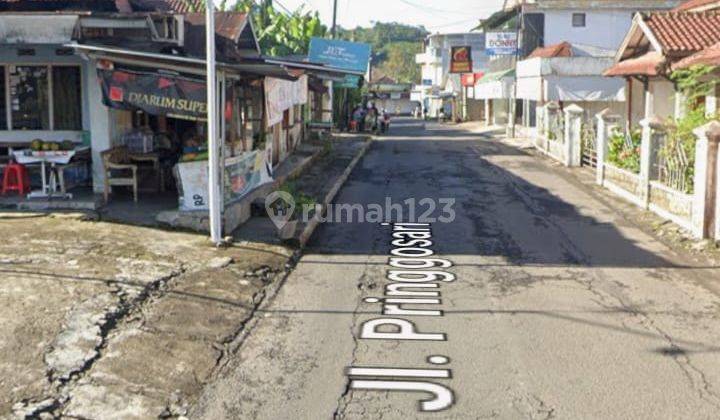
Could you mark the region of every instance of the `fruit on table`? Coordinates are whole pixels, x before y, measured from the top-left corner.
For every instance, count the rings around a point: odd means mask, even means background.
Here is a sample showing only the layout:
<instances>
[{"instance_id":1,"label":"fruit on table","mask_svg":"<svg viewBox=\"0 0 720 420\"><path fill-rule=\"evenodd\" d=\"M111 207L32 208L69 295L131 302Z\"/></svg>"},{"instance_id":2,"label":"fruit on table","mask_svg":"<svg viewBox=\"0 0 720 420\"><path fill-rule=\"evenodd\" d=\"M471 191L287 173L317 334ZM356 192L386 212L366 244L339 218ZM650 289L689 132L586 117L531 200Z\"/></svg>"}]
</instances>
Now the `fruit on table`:
<instances>
[{"instance_id":1,"label":"fruit on table","mask_svg":"<svg viewBox=\"0 0 720 420\"><path fill-rule=\"evenodd\" d=\"M44 142L42 145L42 149L43 151L47 151L51 150L51 143L47 142Z\"/></svg>"},{"instance_id":2,"label":"fruit on table","mask_svg":"<svg viewBox=\"0 0 720 420\"><path fill-rule=\"evenodd\" d=\"M70 151L74 150L75 147L73 142L70 140L65 140L61 143L60 148L60 149L66 151Z\"/></svg>"},{"instance_id":3,"label":"fruit on table","mask_svg":"<svg viewBox=\"0 0 720 420\"><path fill-rule=\"evenodd\" d=\"M33 141L32 139L30 146L31 150L35 151L39 151L42 150L43 142L41 139L34 139Z\"/></svg>"}]
</instances>

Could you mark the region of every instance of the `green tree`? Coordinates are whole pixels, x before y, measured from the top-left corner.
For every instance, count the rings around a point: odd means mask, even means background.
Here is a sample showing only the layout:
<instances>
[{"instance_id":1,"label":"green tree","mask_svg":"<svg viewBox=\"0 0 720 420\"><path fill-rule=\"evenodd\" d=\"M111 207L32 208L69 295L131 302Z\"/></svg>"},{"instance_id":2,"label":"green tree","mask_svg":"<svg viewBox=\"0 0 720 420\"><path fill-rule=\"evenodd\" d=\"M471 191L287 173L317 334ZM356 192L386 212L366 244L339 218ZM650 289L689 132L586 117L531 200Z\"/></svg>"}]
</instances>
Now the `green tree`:
<instances>
[{"instance_id":1,"label":"green tree","mask_svg":"<svg viewBox=\"0 0 720 420\"><path fill-rule=\"evenodd\" d=\"M424 27L407 25L393 22L388 23L376 22L373 26L368 28L358 27L351 29L340 28L338 32L340 38L352 41L370 44L373 52L372 65L383 73L401 82L414 83L420 80L420 68L415 62L415 55L422 51L423 41L429 33Z\"/></svg>"},{"instance_id":2,"label":"green tree","mask_svg":"<svg viewBox=\"0 0 720 420\"><path fill-rule=\"evenodd\" d=\"M385 60L377 66L381 72L393 78L402 83L419 83L421 75L420 67L415 63L415 56L422 51L422 45L417 42L407 42L395 42L387 45L386 50L387 54Z\"/></svg>"}]
</instances>

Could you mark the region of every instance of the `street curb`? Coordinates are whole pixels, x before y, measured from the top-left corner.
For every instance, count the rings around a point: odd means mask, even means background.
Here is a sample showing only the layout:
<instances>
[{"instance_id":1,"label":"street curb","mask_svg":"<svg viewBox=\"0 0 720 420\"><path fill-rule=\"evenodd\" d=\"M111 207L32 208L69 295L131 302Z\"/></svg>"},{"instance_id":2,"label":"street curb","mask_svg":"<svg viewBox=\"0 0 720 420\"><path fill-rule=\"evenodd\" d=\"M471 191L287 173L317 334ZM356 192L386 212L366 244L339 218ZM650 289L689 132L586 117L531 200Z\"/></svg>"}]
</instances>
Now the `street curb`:
<instances>
[{"instance_id":1,"label":"street curb","mask_svg":"<svg viewBox=\"0 0 720 420\"><path fill-rule=\"evenodd\" d=\"M230 361L231 356L236 353L256 326L260 318L259 314L270 306L301 258L305 245L319 225L321 215L316 215L303 230L300 239L300 247L289 256L283 272L279 273L273 281L253 297L253 308L249 316L238 329L237 335L225 344L217 363L209 377L208 384L213 383L222 373ZM322 203L323 209L321 213L325 213L327 206L335 197L355 167L364 156L374 141L374 137L370 136L347 167L343 173L334 184ZM204 391L197 397L202 398ZM192 406L196 407L197 400Z\"/></svg>"},{"instance_id":2,"label":"street curb","mask_svg":"<svg viewBox=\"0 0 720 420\"><path fill-rule=\"evenodd\" d=\"M345 183L354 169L355 167L364 156L375 139L371 135L347 167L343 173L334 184L324 199L321 204L321 210L315 214L305 227L303 231L298 238L300 249L303 249L320 223L320 219L324 216L329 205L335 198L340 189Z\"/></svg>"}]
</instances>

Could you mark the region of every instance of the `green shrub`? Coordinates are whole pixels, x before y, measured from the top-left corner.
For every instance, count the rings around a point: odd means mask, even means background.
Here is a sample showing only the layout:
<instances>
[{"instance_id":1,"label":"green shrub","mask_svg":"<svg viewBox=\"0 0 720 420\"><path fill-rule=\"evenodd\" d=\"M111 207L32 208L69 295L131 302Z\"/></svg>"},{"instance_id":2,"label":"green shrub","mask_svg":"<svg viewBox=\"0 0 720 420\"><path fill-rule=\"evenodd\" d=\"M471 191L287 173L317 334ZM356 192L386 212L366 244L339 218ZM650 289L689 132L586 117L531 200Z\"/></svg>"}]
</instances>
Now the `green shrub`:
<instances>
[{"instance_id":1,"label":"green shrub","mask_svg":"<svg viewBox=\"0 0 720 420\"><path fill-rule=\"evenodd\" d=\"M630 135L626 135L620 128L615 128L610 135L608 145L608 161L617 167L631 171L635 173L640 173L640 151L642 135L642 131L636 128L630 131Z\"/></svg>"}]
</instances>

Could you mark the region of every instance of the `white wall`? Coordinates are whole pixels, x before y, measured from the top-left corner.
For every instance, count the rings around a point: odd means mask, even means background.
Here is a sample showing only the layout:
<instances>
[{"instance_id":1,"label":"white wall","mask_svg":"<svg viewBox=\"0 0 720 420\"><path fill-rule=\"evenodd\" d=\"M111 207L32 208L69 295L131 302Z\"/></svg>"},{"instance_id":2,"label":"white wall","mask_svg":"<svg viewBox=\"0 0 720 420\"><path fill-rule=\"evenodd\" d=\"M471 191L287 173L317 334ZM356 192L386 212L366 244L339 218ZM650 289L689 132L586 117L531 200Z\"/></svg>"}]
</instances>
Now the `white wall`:
<instances>
[{"instance_id":1,"label":"white wall","mask_svg":"<svg viewBox=\"0 0 720 420\"><path fill-rule=\"evenodd\" d=\"M619 47L632 23L633 9L607 10L579 10L545 10L545 45L552 45L566 41L572 44L580 44L615 50ZM586 27L572 27L572 13L586 13Z\"/></svg>"},{"instance_id":2,"label":"white wall","mask_svg":"<svg viewBox=\"0 0 720 420\"><path fill-rule=\"evenodd\" d=\"M672 82L665 80L652 80L650 83L650 89L652 92L654 101L653 106L654 115L662 119L666 119L674 116L675 110L675 92Z\"/></svg>"}]
</instances>

